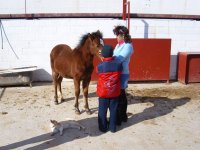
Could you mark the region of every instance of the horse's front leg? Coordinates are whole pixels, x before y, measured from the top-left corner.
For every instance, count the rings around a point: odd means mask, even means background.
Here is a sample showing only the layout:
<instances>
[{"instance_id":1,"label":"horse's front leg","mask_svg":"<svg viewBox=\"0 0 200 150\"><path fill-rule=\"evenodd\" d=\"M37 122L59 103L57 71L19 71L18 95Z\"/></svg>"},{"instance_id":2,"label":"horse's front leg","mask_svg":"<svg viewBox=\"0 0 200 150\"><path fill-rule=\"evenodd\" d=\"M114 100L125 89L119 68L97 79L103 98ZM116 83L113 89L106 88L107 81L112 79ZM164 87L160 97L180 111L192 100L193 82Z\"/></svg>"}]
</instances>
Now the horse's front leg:
<instances>
[{"instance_id":1,"label":"horse's front leg","mask_svg":"<svg viewBox=\"0 0 200 150\"><path fill-rule=\"evenodd\" d=\"M61 103L64 101L63 98L62 92L61 83L63 79L63 77L59 75L57 81L57 85L59 90L60 100L61 98Z\"/></svg>"},{"instance_id":2,"label":"horse's front leg","mask_svg":"<svg viewBox=\"0 0 200 150\"><path fill-rule=\"evenodd\" d=\"M56 73L52 71L52 75L54 87L54 102L57 106L58 102L57 88L57 80L58 74L56 74Z\"/></svg>"},{"instance_id":3,"label":"horse's front leg","mask_svg":"<svg viewBox=\"0 0 200 150\"><path fill-rule=\"evenodd\" d=\"M85 80L84 79L82 84L83 90L84 100L85 104L84 107L86 111L87 114L91 114L91 112L89 108L88 101L88 91L90 80L92 78L88 78L90 79Z\"/></svg>"},{"instance_id":4,"label":"horse's front leg","mask_svg":"<svg viewBox=\"0 0 200 150\"><path fill-rule=\"evenodd\" d=\"M78 101L80 93L80 80L74 79L75 95L75 103L74 108L75 106L75 112L76 114L80 114L79 105Z\"/></svg>"}]
</instances>

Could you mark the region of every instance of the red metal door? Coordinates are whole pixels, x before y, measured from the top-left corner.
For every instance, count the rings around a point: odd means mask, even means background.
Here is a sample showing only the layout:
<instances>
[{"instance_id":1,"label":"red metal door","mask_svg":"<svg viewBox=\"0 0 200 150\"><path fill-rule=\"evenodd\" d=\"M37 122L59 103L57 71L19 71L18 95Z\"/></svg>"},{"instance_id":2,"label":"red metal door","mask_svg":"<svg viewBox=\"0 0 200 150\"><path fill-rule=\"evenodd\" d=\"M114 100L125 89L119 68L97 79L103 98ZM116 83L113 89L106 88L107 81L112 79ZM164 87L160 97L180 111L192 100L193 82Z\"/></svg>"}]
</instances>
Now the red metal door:
<instances>
[{"instance_id":1,"label":"red metal door","mask_svg":"<svg viewBox=\"0 0 200 150\"><path fill-rule=\"evenodd\" d=\"M178 55L178 80L183 83L185 84L186 83L186 79L187 75L186 76L187 70L186 72L187 66L186 68L187 64L187 54L182 52L179 52Z\"/></svg>"},{"instance_id":2,"label":"red metal door","mask_svg":"<svg viewBox=\"0 0 200 150\"><path fill-rule=\"evenodd\" d=\"M130 65L130 81L137 81L156 80L169 80L170 66L170 59L171 43L171 39L132 39L132 41L134 49L134 53L131 58ZM105 43L106 44L110 44L114 47L115 47L117 43L116 39L104 39ZM93 72L92 76L92 80L97 80L97 76L96 72ZM100 61L96 59L95 58L94 62L95 67Z\"/></svg>"},{"instance_id":3,"label":"red metal door","mask_svg":"<svg viewBox=\"0 0 200 150\"><path fill-rule=\"evenodd\" d=\"M198 52L179 52L178 57L179 55L178 66L178 80L183 83L185 84L195 82L200 82L200 53Z\"/></svg>"},{"instance_id":4,"label":"red metal door","mask_svg":"<svg viewBox=\"0 0 200 150\"><path fill-rule=\"evenodd\" d=\"M200 82L200 54L197 56L193 56L193 57L189 59L189 71L188 78L188 82Z\"/></svg>"}]
</instances>

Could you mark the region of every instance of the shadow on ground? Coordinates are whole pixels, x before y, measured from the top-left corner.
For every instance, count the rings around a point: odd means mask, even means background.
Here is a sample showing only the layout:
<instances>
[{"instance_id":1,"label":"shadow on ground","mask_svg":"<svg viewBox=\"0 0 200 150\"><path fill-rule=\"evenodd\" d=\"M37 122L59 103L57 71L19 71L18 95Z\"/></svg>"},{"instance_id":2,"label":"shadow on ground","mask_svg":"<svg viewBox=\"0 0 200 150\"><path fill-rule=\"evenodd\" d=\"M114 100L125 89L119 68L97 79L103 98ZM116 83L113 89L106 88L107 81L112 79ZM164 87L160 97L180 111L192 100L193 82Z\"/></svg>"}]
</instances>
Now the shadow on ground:
<instances>
[{"instance_id":1,"label":"shadow on ground","mask_svg":"<svg viewBox=\"0 0 200 150\"><path fill-rule=\"evenodd\" d=\"M153 106L145 109L141 113L135 114L130 113L129 116L128 122L123 124L120 128L119 130L144 121L147 120L153 119L158 117L166 115L172 112L176 108L186 104L186 103L190 101L190 99L189 97L185 97L174 99L170 99L166 97L150 97L146 96L142 97L136 96L135 97L129 94L129 96L128 101L129 105L141 103L149 103L153 104Z\"/></svg>"},{"instance_id":2,"label":"shadow on ground","mask_svg":"<svg viewBox=\"0 0 200 150\"><path fill-rule=\"evenodd\" d=\"M76 129L66 129L64 132L63 136L61 136L58 134L51 136L51 133L42 134L28 139L13 143L0 147L0 150L17 149L24 146L29 148L24 148L22 149L31 150L37 150L46 149L58 146L71 141L78 139L84 138L88 136L98 136L102 133L98 131L97 126L97 118L95 117L90 117L92 118L88 118L80 120L79 122L86 127L86 129L85 131L81 130L80 131Z\"/></svg>"},{"instance_id":3,"label":"shadow on ground","mask_svg":"<svg viewBox=\"0 0 200 150\"><path fill-rule=\"evenodd\" d=\"M93 137L98 136L102 134L98 129L97 117L89 117L91 118L86 118L78 121L87 128L86 129L85 131L81 131L74 129L66 129L63 136L59 136L61 135L57 134L54 136L50 136L51 133L47 133L35 136L36 137L28 138L28 139L13 143L0 147L0 150L11 149L19 148L24 146L29 148L25 148L26 150L30 149L33 150L46 149L58 146L63 144L67 142L73 141L77 139L80 139L85 138L89 136ZM146 103L148 102L153 104L153 106L145 109L144 108L143 112L136 114L132 114L129 118L127 123L123 123L120 127L117 132L132 125L143 122L143 121L153 119L171 113L174 109L183 105L190 101L190 98L186 97L175 99L170 99L166 97L135 97L131 95L128 95L129 106L130 105L141 103ZM96 96L95 93L91 93L88 97L92 97ZM97 109L99 108L94 108L93 112L98 110Z\"/></svg>"}]
</instances>

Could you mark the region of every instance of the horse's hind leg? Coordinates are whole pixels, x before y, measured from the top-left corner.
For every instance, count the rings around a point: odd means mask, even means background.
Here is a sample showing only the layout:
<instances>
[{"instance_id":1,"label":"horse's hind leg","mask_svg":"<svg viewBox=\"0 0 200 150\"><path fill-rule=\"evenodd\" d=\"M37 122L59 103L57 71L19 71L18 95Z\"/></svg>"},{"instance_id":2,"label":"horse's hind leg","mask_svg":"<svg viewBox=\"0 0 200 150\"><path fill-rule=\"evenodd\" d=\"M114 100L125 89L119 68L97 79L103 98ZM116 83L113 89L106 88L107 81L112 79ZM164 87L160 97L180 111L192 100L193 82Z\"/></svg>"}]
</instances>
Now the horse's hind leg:
<instances>
[{"instance_id":1,"label":"horse's hind leg","mask_svg":"<svg viewBox=\"0 0 200 150\"><path fill-rule=\"evenodd\" d=\"M57 79L57 84L59 91L59 96L60 94L61 103L63 101L63 97L62 92L61 83L63 79L63 77L59 75Z\"/></svg>"},{"instance_id":2,"label":"horse's hind leg","mask_svg":"<svg viewBox=\"0 0 200 150\"><path fill-rule=\"evenodd\" d=\"M75 103L74 108L75 106L75 112L76 114L80 114L79 105L78 101L80 93L80 80L74 79L75 95Z\"/></svg>"},{"instance_id":3,"label":"horse's hind leg","mask_svg":"<svg viewBox=\"0 0 200 150\"><path fill-rule=\"evenodd\" d=\"M52 75L54 86L54 93L55 91L54 96L54 102L57 106L58 103L58 99L57 90L58 79L57 81L58 77L58 74L52 71Z\"/></svg>"},{"instance_id":4,"label":"horse's hind leg","mask_svg":"<svg viewBox=\"0 0 200 150\"><path fill-rule=\"evenodd\" d=\"M91 114L91 112L89 108L88 101L88 91L90 80L91 79L86 79L88 80L83 80L82 86L83 90L84 100L85 104L84 108L85 108L87 114Z\"/></svg>"}]
</instances>

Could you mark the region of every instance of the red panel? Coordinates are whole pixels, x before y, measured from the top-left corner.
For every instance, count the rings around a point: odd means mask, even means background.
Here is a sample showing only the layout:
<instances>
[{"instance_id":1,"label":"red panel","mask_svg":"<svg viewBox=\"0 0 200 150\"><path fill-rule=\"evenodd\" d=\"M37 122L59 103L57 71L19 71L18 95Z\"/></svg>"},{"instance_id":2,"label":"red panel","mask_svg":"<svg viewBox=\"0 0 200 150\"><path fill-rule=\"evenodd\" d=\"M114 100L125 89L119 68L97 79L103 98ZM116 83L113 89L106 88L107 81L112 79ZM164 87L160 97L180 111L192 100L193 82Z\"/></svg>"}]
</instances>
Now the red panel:
<instances>
[{"instance_id":1,"label":"red panel","mask_svg":"<svg viewBox=\"0 0 200 150\"><path fill-rule=\"evenodd\" d=\"M194 56L190 58L189 59L189 63L188 61L189 65L189 69L188 78L188 82L200 82L200 53L198 56Z\"/></svg>"},{"instance_id":2,"label":"red panel","mask_svg":"<svg viewBox=\"0 0 200 150\"><path fill-rule=\"evenodd\" d=\"M130 63L130 74L131 80L137 80L135 81L144 80L169 80L170 64L171 39L133 39L134 53Z\"/></svg>"},{"instance_id":3,"label":"red panel","mask_svg":"<svg viewBox=\"0 0 200 150\"><path fill-rule=\"evenodd\" d=\"M178 68L178 80L183 83L187 84L188 83L196 82L200 82L200 53L198 52L181 52L179 53Z\"/></svg>"},{"instance_id":4,"label":"red panel","mask_svg":"<svg viewBox=\"0 0 200 150\"><path fill-rule=\"evenodd\" d=\"M187 66L186 68L187 60L187 54L182 52L179 52L178 55L178 80L183 83L186 83L186 74L187 70L186 72Z\"/></svg>"},{"instance_id":5,"label":"red panel","mask_svg":"<svg viewBox=\"0 0 200 150\"><path fill-rule=\"evenodd\" d=\"M132 39L134 50L134 55L132 55L130 63L130 80L135 81L157 80L169 80L170 62L170 61L171 39ZM117 43L116 39L104 39L106 44L110 44L114 47L115 47ZM92 80L97 80L97 76L96 72L93 72L92 76ZM99 61L95 60L94 61L95 66L97 65Z\"/></svg>"}]
</instances>

